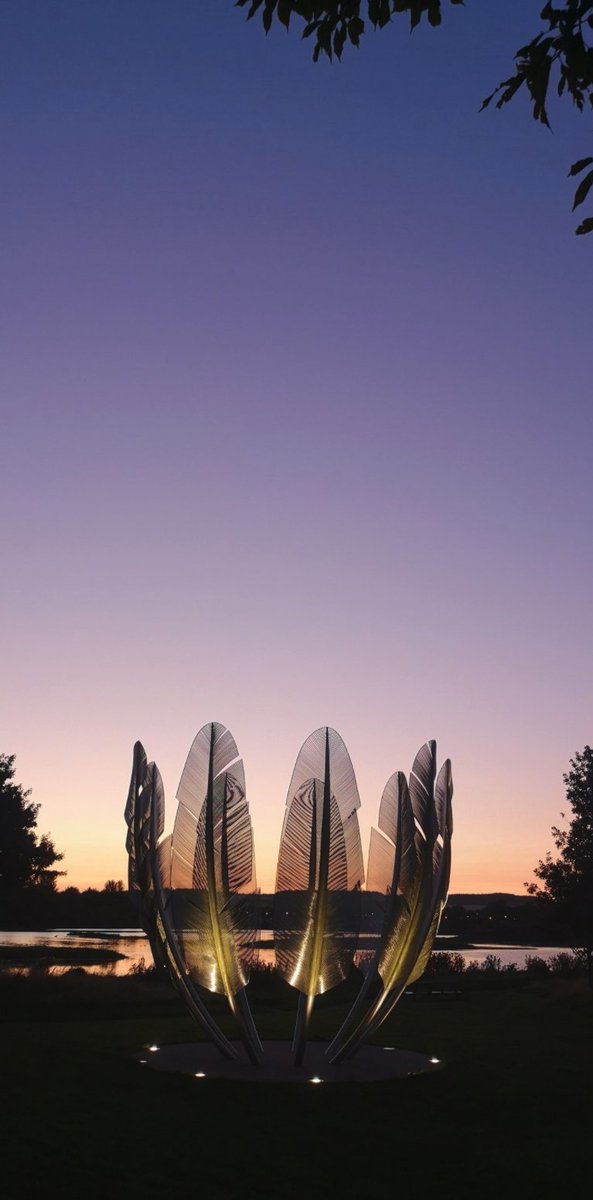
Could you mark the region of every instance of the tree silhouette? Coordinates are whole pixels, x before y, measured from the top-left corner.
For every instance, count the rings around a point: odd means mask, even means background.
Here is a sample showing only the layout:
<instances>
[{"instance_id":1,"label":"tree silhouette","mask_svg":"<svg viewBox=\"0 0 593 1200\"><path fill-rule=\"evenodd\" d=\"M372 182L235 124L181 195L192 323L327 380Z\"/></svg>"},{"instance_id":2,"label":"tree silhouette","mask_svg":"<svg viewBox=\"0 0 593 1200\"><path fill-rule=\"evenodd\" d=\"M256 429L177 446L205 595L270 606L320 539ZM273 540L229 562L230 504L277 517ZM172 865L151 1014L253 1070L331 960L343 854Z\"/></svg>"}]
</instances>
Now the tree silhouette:
<instances>
[{"instance_id":1,"label":"tree silhouette","mask_svg":"<svg viewBox=\"0 0 593 1200\"><path fill-rule=\"evenodd\" d=\"M15 756L0 754L0 898L4 899L25 888L43 886L55 889L56 878L64 872L53 869L55 863L62 859L63 855L57 852L48 834L38 836L36 829L40 805L29 801L30 792L13 782Z\"/></svg>"},{"instance_id":2,"label":"tree silhouette","mask_svg":"<svg viewBox=\"0 0 593 1200\"><path fill-rule=\"evenodd\" d=\"M496 107L501 108L513 98L524 84L529 93L534 119L549 127L547 105L550 83L554 82L558 96L569 95L578 111L593 109L593 2L589 0L562 0L557 3L546 2L539 15L542 26L531 41L515 53L515 74L501 82L481 106L485 109L496 95ZM376 29L384 28L396 16L407 14L412 30L425 18L434 27L441 24L443 7L463 4L465 0L325 0L324 4L313 0L235 0L237 8L248 7L247 20L260 13L267 33L275 20L289 29L292 16L301 22L302 38L313 38L313 57L316 62L323 55L340 59L347 44L358 47L368 24ZM573 211L584 201L593 185L593 155L579 160L570 167L569 175L576 176L586 171L575 192ZM575 231L579 236L593 231L593 216L584 219Z\"/></svg>"},{"instance_id":3,"label":"tree silhouette","mask_svg":"<svg viewBox=\"0 0 593 1200\"><path fill-rule=\"evenodd\" d=\"M540 861L534 873L543 885L527 884L529 893L554 904L565 924L574 937L576 946L584 950L587 963L589 986L593 986L592 956L593 952L593 749L588 745L570 761L571 770L563 776L567 799L574 813L568 829L551 828L555 844L560 853L556 860L548 851L545 860Z\"/></svg>"}]
</instances>

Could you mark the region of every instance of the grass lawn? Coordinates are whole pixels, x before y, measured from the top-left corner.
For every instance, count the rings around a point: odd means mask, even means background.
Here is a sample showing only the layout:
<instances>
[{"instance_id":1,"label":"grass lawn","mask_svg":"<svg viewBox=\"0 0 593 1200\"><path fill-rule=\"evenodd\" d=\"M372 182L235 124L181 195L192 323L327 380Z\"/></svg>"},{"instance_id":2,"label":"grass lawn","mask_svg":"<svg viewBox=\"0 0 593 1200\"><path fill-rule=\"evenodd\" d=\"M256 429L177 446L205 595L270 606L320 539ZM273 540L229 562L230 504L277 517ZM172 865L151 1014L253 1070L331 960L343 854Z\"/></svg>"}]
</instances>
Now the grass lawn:
<instances>
[{"instance_id":1,"label":"grass lawn","mask_svg":"<svg viewBox=\"0 0 593 1200\"><path fill-rule=\"evenodd\" d=\"M432 1197L561 1198L586 1194L591 1178L591 1139L593 1132L593 1006L589 995L558 984L544 987L471 992L454 1001L402 1002L382 1033L381 1042L432 1054L447 1061L446 1069L434 1075L379 1085L268 1086L200 1080L150 1071L127 1057L145 1044L194 1040L197 1028L182 1016L55 1020L11 1020L2 1030L3 1149L0 1164L0 1190L3 1200L27 1200L31 1197L96 1198L142 1197L301 1200L331 1197ZM257 1020L263 1038L291 1036L292 1013L261 1011ZM333 1034L345 1008L328 1006L319 1012L314 1032L321 1037Z\"/></svg>"}]
</instances>

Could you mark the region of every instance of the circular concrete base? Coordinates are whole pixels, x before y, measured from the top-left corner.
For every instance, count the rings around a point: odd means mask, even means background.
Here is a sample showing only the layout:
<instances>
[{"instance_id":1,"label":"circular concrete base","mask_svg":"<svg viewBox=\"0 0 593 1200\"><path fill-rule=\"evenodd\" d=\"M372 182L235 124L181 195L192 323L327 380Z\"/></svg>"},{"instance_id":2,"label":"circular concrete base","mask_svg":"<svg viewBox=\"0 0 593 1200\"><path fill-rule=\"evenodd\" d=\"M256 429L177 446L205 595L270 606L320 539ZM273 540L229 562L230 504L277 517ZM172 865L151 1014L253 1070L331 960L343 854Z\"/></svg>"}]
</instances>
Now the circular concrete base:
<instances>
[{"instance_id":1,"label":"circular concrete base","mask_svg":"<svg viewBox=\"0 0 593 1200\"><path fill-rule=\"evenodd\" d=\"M208 1078L265 1083L314 1083L356 1082L365 1083L394 1080L437 1070L444 1064L436 1058L398 1049L373 1045L362 1047L354 1058L335 1066L330 1064L325 1053L328 1043L311 1041L307 1044L303 1066L294 1068L291 1062L291 1043L287 1041L267 1041L263 1043L264 1057L256 1068L249 1062L241 1043L233 1043L239 1052L237 1060L227 1060L211 1043L201 1042L147 1048L135 1056L137 1061L156 1070L189 1074L199 1080Z\"/></svg>"}]
</instances>

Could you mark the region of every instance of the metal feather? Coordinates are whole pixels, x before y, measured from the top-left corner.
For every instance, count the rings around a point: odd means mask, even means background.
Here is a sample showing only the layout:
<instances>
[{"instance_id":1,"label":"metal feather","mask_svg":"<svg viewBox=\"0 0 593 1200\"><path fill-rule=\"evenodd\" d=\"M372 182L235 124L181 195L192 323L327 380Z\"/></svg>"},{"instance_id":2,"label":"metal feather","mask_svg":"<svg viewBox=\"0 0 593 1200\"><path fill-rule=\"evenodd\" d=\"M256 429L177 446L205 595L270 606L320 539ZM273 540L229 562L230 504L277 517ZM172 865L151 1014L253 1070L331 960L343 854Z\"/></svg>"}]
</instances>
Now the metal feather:
<instances>
[{"instance_id":1,"label":"metal feather","mask_svg":"<svg viewBox=\"0 0 593 1200\"><path fill-rule=\"evenodd\" d=\"M139 741L134 744L132 771L125 811L125 818L127 826L126 848L128 852L128 883L130 895L136 906L139 922L147 935L156 966L162 968L166 967L166 955L156 930L154 906L154 882L152 874L152 852L164 829L164 796L161 785L159 789L155 788L154 764L148 764L146 751Z\"/></svg>"},{"instance_id":2,"label":"metal feather","mask_svg":"<svg viewBox=\"0 0 593 1200\"><path fill-rule=\"evenodd\" d=\"M257 931L253 921L249 897L256 889L253 836L246 796L243 764L231 733L220 723L209 723L199 731L190 749L177 792L178 805L173 832L171 861L172 921L192 981L212 992L224 994L239 1025L247 1052L254 1063L261 1057L261 1045L253 1021L245 992L255 951Z\"/></svg>"},{"instance_id":3,"label":"metal feather","mask_svg":"<svg viewBox=\"0 0 593 1200\"><path fill-rule=\"evenodd\" d=\"M370 845L369 877L377 891L376 900L382 899L383 919L379 945L361 992L341 1029L328 1050L331 1060L336 1062L354 1053L390 1013L407 985L415 980L425 970L447 894L451 857L450 851L452 783L450 761L443 764L435 788L436 744L430 741L422 747L415 758L408 787L402 773L392 776L383 792L379 820L381 834L374 833ZM369 998L379 978L382 986L379 993L369 1004ZM391 863L394 870L390 887L388 874Z\"/></svg>"},{"instance_id":4,"label":"metal feather","mask_svg":"<svg viewBox=\"0 0 593 1200\"><path fill-rule=\"evenodd\" d=\"M129 888L137 903L140 922L148 937L155 964L165 970L193 1016L205 1030L226 1057L237 1058L236 1051L209 1014L188 975L188 971L171 920L171 836L160 842L164 828L165 800L162 779L156 765L148 762L143 746L139 742L134 746L132 774L124 816L128 827L126 842L129 858Z\"/></svg>"},{"instance_id":5,"label":"metal feather","mask_svg":"<svg viewBox=\"0 0 593 1200\"><path fill-rule=\"evenodd\" d=\"M447 899L451 867L452 805L453 789L451 765L450 760L446 760L438 775L435 788L435 813L437 829L437 835L433 844L432 869L433 892L432 899L433 915L414 968L407 982L411 984L422 976L428 963L440 921Z\"/></svg>"},{"instance_id":6,"label":"metal feather","mask_svg":"<svg viewBox=\"0 0 593 1200\"><path fill-rule=\"evenodd\" d=\"M431 825L434 840L426 842L422 857L422 878L417 900L406 942L406 949L390 982L390 990L382 1011L374 1016L368 1027L367 1036L371 1035L394 1008L406 987L414 982L423 972L429 959L441 914L446 902L451 862L452 802L453 790L451 764L447 759L441 770L432 808Z\"/></svg>"},{"instance_id":7,"label":"metal feather","mask_svg":"<svg viewBox=\"0 0 593 1200\"><path fill-rule=\"evenodd\" d=\"M383 985L378 1001L385 996L393 966L414 905L419 876L416 842L417 834L407 781L403 772L395 772L386 783L380 803L378 829L371 829L367 878L367 891L372 893L373 932L380 938L372 960L360 963L366 979L346 1019L328 1049L329 1058L339 1060L350 1046L356 1032L360 1041L365 1037L365 1022L370 1020L374 1008L369 1008L370 997L376 992L379 978Z\"/></svg>"},{"instance_id":8,"label":"metal feather","mask_svg":"<svg viewBox=\"0 0 593 1200\"><path fill-rule=\"evenodd\" d=\"M364 876L357 812L360 802L352 764L342 739L330 727L323 727L309 736L298 755L288 792L279 852L274 927L277 969L283 978L300 992L293 1046L294 1065L302 1063L308 1025L316 996L339 984L351 969L360 923L360 890Z\"/></svg>"}]
</instances>

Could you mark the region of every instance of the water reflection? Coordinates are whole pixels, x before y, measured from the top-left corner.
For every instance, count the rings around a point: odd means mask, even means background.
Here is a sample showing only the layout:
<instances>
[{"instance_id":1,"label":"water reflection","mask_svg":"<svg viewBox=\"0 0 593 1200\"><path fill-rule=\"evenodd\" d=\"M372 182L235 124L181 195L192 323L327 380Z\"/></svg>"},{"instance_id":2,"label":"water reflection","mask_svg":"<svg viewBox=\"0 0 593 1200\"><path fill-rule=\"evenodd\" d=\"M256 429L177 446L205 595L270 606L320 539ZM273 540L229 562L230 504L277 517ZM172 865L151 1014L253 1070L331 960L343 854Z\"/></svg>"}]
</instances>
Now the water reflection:
<instances>
[{"instance_id":1,"label":"water reflection","mask_svg":"<svg viewBox=\"0 0 593 1200\"><path fill-rule=\"evenodd\" d=\"M0 962L0 970L47 969L50 974L62 974L79 966L91 974L114 976L124 976L152 965L152 958L147 938L141 930L133 929L109 930L105 929L73 930L58 929L47 931L0 932L0 947L31 947L46 948L50 955L52 950L71 950L96 951L99 959L103 951L113 951L122 957L110 961L82 962L78 963L73 959L58 965L45 966L42 956L36 963L19 963L16 953L14 964ZM470 949L454 950L461 955L467 964L472 961L482 963L488 955L495 954L503 966L514 964L520 969L524 968L526 956L534 954L547 961L563 950L557 947L507 946L479 944ZM274 967L273 932L265 929L259 933L257 955L260 965ZM361 934L356 960L373 951L375 935ZM454 939L450 937L437 938L436 951L456 949L451 944Z\"/></svg>"},{"instance_id":2,"label":"water reflection","mask_svg":"<svg viewBox=\"0 0 593 1200\"><path fill-rule=\"evenodd\" d=\"M153 962L147 938L141 930L130 929L114 930L99 929L91 930L74 930L58 929L41 931L12 931L0 932L0 947L15 949L14 965L3 953L0 969L14 971L45 969L52 975L59 975L80 967L92 974L115 976L123 976L140 967L142 959L147 967ZM37 950L47 950L49 958L53 952L65 951L64 958L69 952L82 951L90 960L96 952L96 961L77 961L76 955L63 963L47 965L43 955L32 961L19 961L18 948L31 947ZM121 957L101 961L106 952L113 952Z\"/></svg>"}]
</instances>

